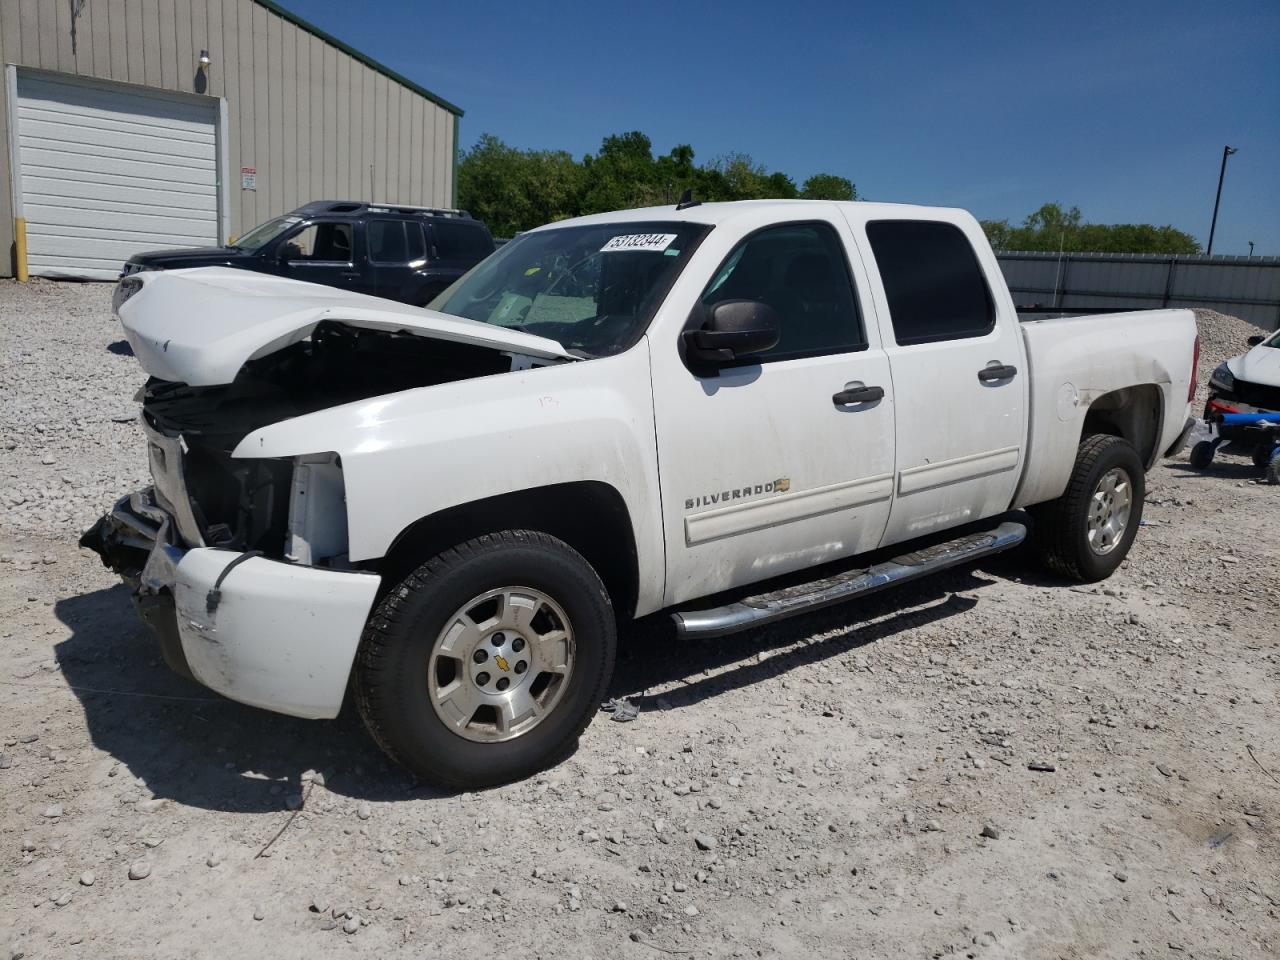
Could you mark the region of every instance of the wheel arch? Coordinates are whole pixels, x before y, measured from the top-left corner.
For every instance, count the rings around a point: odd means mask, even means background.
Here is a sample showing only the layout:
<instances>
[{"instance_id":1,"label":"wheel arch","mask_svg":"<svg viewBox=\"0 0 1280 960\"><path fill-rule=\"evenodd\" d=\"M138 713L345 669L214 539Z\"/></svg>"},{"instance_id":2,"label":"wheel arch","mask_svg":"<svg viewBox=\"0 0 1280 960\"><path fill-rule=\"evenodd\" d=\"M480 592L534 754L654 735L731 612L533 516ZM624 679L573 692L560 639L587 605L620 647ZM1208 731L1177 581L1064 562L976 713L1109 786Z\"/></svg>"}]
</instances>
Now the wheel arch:
<instances>
[{"instance_id":1,"label":"wheel arch","mask_svg":"<svg viewBox=\"0 0 1280 960\"><path fill-rule=\"evenodd\" d=\"M1150 470L1157 460L1164 412L1164 396L1156 384L1140 384L1122 388L1102 394L1090 403L1082 424L1080 442L1095 434L1113 435L1126 440L1134 447L1146 470Z\"/></svg>"},{"instance_id":2,"label":"wheel arch","mask_svg":"<svg viewBox=\"0 0 1280 960\"><path fill-rule=\"evenodd\" d=\"M390 589L426 559L450 547L482 535L508 529L532 529L554 536L577 550L598 573L620 618L631 618L636 606L639 580L637 548L631 518L624 499L614 487L601 481L576 481L516 491L457 505L421 518L407 526L394 539L386 554L374 563L383 579L383 591Z\"/></svg>"}]
</instances>

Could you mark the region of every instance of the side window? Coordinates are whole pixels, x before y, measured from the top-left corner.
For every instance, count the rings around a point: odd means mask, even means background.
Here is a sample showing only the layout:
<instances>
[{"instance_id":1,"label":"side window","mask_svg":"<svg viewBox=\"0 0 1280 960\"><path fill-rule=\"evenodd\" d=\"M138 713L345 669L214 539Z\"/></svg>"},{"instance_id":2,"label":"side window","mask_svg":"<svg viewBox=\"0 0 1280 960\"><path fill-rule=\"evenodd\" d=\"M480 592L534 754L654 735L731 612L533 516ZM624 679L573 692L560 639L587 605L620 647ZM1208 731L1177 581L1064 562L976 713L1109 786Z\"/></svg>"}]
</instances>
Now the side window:
<instances>
[{"instance_id":1,"label":"side window","mask_svg":"<svg viewBox=\"0 0 1280 960\"><path fill-rule=\"evenodd\" d=\"M969 241L960 229L949 223L916 221L876 221L868 223L866 229L887 297L896 343L905 345L984 336L994 328L994 306L987 283Z\"/></svg>"},{"instance_id":2,"label":"side window","mask_svg":"<svg viewBox=\"0 0 1280 960\"><path fill-rule=\"evenodd\" d=\"M286 240L283 255L288 261L313 262L333 262L350 263L352 258L352 238L351 225L344 223L321 222L307 225Z\"/></svg>"},{"instance_id":3,"label":"side window","mask_svg":"<svg viewBox=\"0 0 1280 960\"><path fill-rule=\"evenodd\" d=\"M766 302L779 313L781 328L779 343L758 357L763 361L860 350L867 345L858 313L852 281L842 244L833 228L823 223L796 223L762 230L745 239L726 259L702 295L701 301L707 307L726 300L745 299Z\"/></svg>"},{"instance_id":4,"label":"side window","mask_svg":"<svg viewBox=\"0 0 1280 960\"><path fill-rule=\"evenodd\" d=\"M482 226L444 219L435 221L433 225L438 257L445 260L456 259L478 262L492 252L492 242Z\"/></svg>"},{"instance_id":5,"label":"side window","mask_svg":"<svg viewBox=\"0 0 1280 960\"><path fill-rule=\"evenodd\" d=\"M403 265L425 259L425 245L421 226L418 222L398 220L370 220L367 226L370 260L376 263Z\"/></svg>"}]
</instances>

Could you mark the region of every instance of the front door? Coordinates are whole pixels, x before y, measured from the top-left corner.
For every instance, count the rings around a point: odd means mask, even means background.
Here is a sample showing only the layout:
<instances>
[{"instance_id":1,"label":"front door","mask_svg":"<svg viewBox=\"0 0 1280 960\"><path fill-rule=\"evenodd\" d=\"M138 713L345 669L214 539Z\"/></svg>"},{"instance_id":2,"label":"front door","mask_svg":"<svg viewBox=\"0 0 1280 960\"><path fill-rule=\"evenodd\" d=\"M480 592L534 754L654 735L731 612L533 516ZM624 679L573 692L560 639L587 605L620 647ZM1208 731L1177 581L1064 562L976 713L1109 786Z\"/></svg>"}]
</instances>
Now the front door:
<instances>
[{"instance_id":1,"label":"front door","mask_svg":"<svg viewBox=\"0 0 1280 960\"><path fill-rule=\"evenodd\" d=\"M360 292L371 292L367 276L367 257L357 254L356 244L360 239L351 222L318 220L301 226L283 240L278 248L280 273L292 279L327 285Z\"/></svg>"},{"instance_id":2,"label":"front door","mask_svg":"<svg viewBox=\"0 0 1280 960\"><path fill-rule=\"evenodd\" d=\"M761 228L727 251L699 300L702 308L729 299L765 301L780 314L781 338L774 348L715 372L690 370L679 357L676 343L652 340L655 406L668 567L666 601L668 605L874 548L880 540L891 506L894 458L894 394L887 360L874 325L863 323L870 303L860 301L861 262L848 256L849 228L834 211L811 219Z\"/></svg>"},{"instance_id":3,"label":"front door","mask_svg":"<svg viewBox=\"0 0 1280 960\"><path fill-rule=\"evenodd\" d=\"M895 501L883 542L891 544L1001 513L1009 508L1020 473L1026 429L1025 415L1028 378L1016 315L1007 294L997 298L987 277L999 278L998 267L973 219L956 217L958 222L881 219L859 224L874 262L872 288L881 306L881 326L895 390L897 463ZM980 262L976 250L982 250L989 263Z\"/></svg>"}]
</instances>

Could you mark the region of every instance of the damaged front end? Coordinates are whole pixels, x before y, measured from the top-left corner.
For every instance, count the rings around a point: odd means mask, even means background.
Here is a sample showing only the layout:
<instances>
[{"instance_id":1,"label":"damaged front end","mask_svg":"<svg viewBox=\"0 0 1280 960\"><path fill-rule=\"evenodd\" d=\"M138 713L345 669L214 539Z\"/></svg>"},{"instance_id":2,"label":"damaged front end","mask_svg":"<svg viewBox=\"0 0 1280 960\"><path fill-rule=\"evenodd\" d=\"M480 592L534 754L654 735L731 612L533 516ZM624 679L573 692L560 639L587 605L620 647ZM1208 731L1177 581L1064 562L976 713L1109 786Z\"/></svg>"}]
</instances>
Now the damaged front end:
<instances>
[{"instance_id":1,"label":"damaged front end","mask_svg":"<svg viewBox=\"0 0 1280 960\"><path fill-rule=\"evenodd\" d=\"M375 570L351 563L342 461L331 451L282 458L236 455L237 448L253 431L322 410L413 389L508 372L518 363L557 362L554 349L539 338L294 282L215 271L180 271L140 279L141 289L120 300L120 319L140 361L152 376L139 395L153 485L124 497L79 540L130 585L138 613L157 635L165 662L176 671L241 702L302 717L332 717L338 714L361 633L381 582Z\"/></svg>"},{"instance_id":2,"label":"damaged front end","mask_svg":"<svg viewBox=\"0 0 1280 960\"><path fill-rule=\"evenodd\" d=\"M192 674L183 651L177 627L173 595L177 566L182 557L182 550L174 543L171 516L155 504L153 487L124 496L80 538L79 545L97 552L106 566L119 574L132 591L132 600L141 619L156 634L165 663L178 674L192 679Z\"/></svg>"}]
</instances>

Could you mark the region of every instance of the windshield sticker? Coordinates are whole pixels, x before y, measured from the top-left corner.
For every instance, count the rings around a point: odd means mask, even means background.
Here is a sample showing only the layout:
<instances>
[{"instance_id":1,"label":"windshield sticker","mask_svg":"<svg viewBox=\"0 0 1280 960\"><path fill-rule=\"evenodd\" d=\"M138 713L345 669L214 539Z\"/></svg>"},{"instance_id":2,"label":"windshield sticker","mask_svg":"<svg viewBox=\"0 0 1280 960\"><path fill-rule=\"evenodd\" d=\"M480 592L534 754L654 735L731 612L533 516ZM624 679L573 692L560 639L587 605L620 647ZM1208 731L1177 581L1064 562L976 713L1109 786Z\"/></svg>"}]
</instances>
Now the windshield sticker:
<instances>
[{"instance_id":1,"label":"windshield sticker","mask_svg":"<svg viewBox=\"0 0 1280 960\"><path fill-rule=\"evenodd\" d=\"M663 252L677 238L677 234L636 234L616 236L612 238L602 247L600 252L635 251Z\"/></svg>"}]
</instances>

